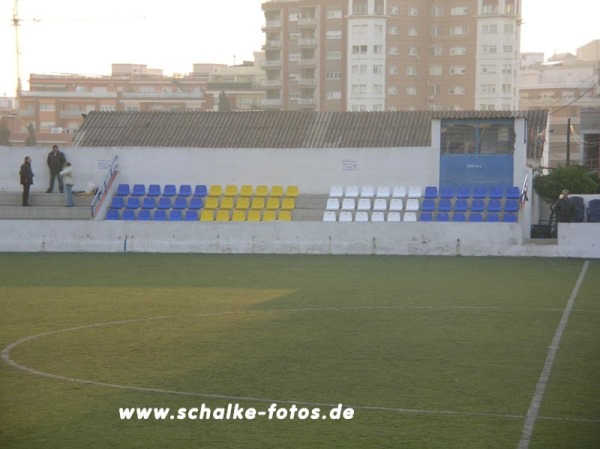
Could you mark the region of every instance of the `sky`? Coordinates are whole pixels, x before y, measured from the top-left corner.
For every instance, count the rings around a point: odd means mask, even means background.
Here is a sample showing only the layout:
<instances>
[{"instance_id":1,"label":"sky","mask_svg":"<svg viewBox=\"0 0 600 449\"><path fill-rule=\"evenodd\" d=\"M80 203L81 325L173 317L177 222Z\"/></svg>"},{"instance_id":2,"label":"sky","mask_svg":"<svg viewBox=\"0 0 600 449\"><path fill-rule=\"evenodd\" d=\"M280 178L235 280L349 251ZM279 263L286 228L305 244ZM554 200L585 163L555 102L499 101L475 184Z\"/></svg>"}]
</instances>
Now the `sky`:
<instances>
[{"instance_id":1,"label":"sky","mask_svg":"<svg viewBox=\"0 0 600 449\"><path fill-rule=\"evenodd\" d=\"M218 63L231 65L253 59L253 52L260 51L265 38L261 28L265 23L260 0L170 0L162 3L143 0L18 0L20 47L20 71L24 89L28 89L27 79L30 73L51 74L110 75L112 63L144 64L149 68L163 69L165 75L191 72L195 63ZM566 3L547 0L522 0L522 32L521 51L526 52L544 52L546 59L555 53L575 52L576 48L600 37L598 22L600 15L600 0L570 0ZM12 21L14 0L0 0L0 96L14 96L17 82L15 32Z\"/></svg>"}]
</instances>

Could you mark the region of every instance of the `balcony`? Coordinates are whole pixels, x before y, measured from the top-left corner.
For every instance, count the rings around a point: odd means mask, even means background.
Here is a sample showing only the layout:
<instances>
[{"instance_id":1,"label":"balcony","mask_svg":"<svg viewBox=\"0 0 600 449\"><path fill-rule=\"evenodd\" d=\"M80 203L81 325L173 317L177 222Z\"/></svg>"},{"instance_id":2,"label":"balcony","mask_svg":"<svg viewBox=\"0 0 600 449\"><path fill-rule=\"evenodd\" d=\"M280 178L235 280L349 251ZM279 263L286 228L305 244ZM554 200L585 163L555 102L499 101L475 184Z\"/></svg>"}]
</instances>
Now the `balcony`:
<instances>
[{"instance_id":1,"label":"balcony","mask_svg":"<svg viewBox=\"0 0 600 449\"><path fill-rule=\"evenodd\" d=\"M316 107L318 101L314 98L300 98L298 101L299 106L306 108L311 108Z\"/></svg>"},{"instance_id":2,"label":"balcony","mask_svg":"<svg viewBox=\"0 0 600 449\"><path fill-rule=\"evenodd\" d=\"M317 60L313 58L314 59L300 59L299 64L302 67L316 67L317 65Z\"/></svg>"},{"instance_id":3,"label":"balcony","mask_svg":"<svg viewBox=\"0 0 600 449\"><path fill-rule=\"evenodd\" d=\"M282 28L282 24L281 20L268 20L262 28L263 32L270 31L278 30Z\"/></svg>"},{"instance_id":4,"label":"balcony","mask_svg":"<svg viewBox=\"0 0 600 449\"><path fill-rule=\"evenodd\" d=\"M281 106L281 99L262 99L261 102L261 106L265 108L280 108Z\"/></svg>"},{"instance_id":5,"label":"balcony","mask_svg":"<svg viewBox=\"0 0 600 449\"><path fill-rule=\"evenodd\" d=\"M260 83L262 88L267 89L280 89L282 84L280 80L265 80Z\"/></svg>"},{"instance_id":6,"label":"balcony","mask_svg":"<svg viewBox=\"0 0 600 449\"><path fill-rule=\"evenodd\" d=\"M314 38L300 38L299 37L298 42L299 47L304 48L316 48L317 44L317 40Z\"/></svg>"},{"instance_id":7,"label":"balcony","mask_svg":"<svg viewBox=\"0 0 600 449\"><path fill-rule=\"evenodd\" d=\"M298 21L298 27L301 28L316 28L316 24L317 24L316 18L300 18Z\"/></svg>"},{"instance_id":8,"label":"balcony","mask_svg":"<svg viewBox=\"0 0 600 449\"><path fill-rule=\"evenodd\" d=\"M282 45L282 41L280 40L268 40L263 46L263 50L274 50L281 49Z\"/></svg>"},{"instance_id":9,"label":"balcony","mask_svg":"<svg viewBox=\"0 0 600 449\"><path fill-rule=\"evenodd\" d=\"M317 85L317 80L314 78L303 78L298 80L298 85L304 87L316 87Z\"/></svg>"},{"instance_id":10,"label":"balcony","mask_svg":"<svg viewBox=\"0 0 600 449\"><path fill-rule=\"evenodd\" d=\"M204 99L204 92L125 92L121 95L123 99L169 99L167 100L175 99L179 100L188 99Z\"/></svg>"},{"instance_id":11,"label":"balcony","mask_svg":"<svg viewBox=\"0 0 600 449\"><path fill-rule=\"evenodd\" d=\"M117 92L85 92L63 91L22 91L20 95L22 97L27 97L56 98L117 98Z\"/></svg>"},{"instance_id":12,"label":"balcony","mask_svg":"<svg viewBox=\"0 0 600 449\"><path fill-rule=\"evenodd\" d=\"M280 60L263 60L265 61L261 61L261 68L266 69L280 69L282 65Z\"/></svg>"}]
</instances>

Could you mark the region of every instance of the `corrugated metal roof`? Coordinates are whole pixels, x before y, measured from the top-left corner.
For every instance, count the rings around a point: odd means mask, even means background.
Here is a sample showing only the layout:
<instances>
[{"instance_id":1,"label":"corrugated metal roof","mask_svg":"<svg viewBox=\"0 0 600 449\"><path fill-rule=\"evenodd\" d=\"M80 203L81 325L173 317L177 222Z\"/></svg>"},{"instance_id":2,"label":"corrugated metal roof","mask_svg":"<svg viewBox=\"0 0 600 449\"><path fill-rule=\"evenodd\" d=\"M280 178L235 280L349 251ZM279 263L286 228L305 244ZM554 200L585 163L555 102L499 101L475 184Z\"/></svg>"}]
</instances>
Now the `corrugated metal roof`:
<instances>
[{"instance_id":1,"label":"corrugated metal roof","mask_svg":"<svg viewBox=\"0 0 600 449\"><path fill-rule=\"evenodd\" d=\"M288 111L224 112L90 112L74 139L73 145L81 147L178 147L215 148L321 148L418 147L431 145L431 119L459 119L526 118L530 128L545 129L548 113L547 109L526 111L478 111L434 112L425 111L381 112L304 112Z\"/></svg>"}]
</instances>

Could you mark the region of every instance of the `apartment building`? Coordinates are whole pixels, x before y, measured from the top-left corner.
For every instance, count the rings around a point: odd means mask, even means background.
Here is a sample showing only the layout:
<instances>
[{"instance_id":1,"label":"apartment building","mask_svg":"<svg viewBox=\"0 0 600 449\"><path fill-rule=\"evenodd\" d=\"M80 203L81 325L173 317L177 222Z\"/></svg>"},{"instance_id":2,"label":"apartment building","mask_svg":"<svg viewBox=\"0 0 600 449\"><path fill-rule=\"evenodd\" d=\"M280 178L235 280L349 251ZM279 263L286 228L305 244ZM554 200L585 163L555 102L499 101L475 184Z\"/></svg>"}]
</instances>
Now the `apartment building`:
<instances>
[{"instance_id":1,"label":"apartment building","mask_svg":"<svg viewBox=\"0 0 600 449\"><path fill-rule=\"evenodd\" d=\"M516 110L519 106L517 75L519 66L521 0L271 0L263 3L266 58L262 66L267 73L266 94L262 107L283 110L352 111L408 110Z\"/></svg>"}]
</instances>

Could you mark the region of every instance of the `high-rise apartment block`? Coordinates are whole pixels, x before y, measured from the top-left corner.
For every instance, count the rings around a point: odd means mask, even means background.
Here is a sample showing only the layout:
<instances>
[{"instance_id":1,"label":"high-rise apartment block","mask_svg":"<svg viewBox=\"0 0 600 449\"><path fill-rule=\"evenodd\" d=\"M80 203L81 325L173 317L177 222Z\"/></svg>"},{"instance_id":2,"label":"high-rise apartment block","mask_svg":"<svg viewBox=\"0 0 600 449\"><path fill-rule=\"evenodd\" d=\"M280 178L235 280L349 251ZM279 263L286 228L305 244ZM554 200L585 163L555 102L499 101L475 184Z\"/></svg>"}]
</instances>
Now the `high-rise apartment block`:
<instances>
[{"instance_id":1,"label":"high-rise apartment block","mask_svg":"<svg viewBox=\"0 0 600 449\"><path fill-rule=\"evenodd\" d=\"M516 110L519 106L517 79L519 66L521 9L521 0L271 0L263 3L266 58L262 66L268 74L264 86L267 92L262 107L284 110L352 111L414 110Z\"/></svg>"}]
</instances>

